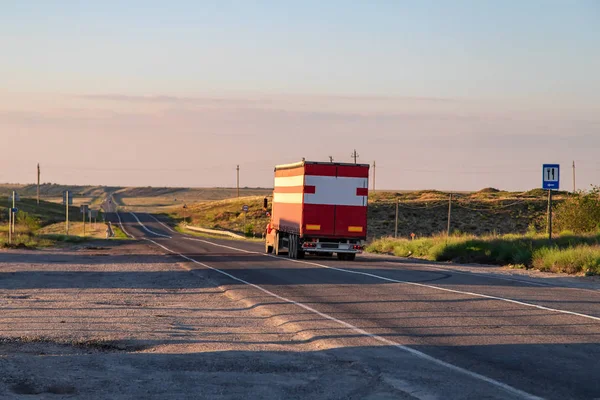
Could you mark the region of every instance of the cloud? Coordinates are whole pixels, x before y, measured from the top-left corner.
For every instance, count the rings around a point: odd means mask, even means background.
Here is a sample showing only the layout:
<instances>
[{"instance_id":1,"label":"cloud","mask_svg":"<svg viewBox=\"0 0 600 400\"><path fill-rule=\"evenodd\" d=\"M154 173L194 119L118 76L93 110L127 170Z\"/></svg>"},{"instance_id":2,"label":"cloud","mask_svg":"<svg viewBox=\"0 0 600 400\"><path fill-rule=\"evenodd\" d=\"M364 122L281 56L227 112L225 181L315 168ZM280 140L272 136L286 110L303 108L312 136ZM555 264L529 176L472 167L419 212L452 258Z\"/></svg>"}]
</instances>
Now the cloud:
<instances>
[{"instance_id":1,"label":"cloud","mask_svg":"<svg viewBox=\"0 0 600 400\"><path fill-rule=\"evenodd\" d=\"M116 102L139 103L162 104L175 104L206 105L229 105L252 104L263 102L263 100L253 99L226 98L200 97L183 97L162 95L154 96L139 96L119 94L94 94L90 95L77 95L76 98L94 101L109 101Z\"/></svg>"}]
</instances>

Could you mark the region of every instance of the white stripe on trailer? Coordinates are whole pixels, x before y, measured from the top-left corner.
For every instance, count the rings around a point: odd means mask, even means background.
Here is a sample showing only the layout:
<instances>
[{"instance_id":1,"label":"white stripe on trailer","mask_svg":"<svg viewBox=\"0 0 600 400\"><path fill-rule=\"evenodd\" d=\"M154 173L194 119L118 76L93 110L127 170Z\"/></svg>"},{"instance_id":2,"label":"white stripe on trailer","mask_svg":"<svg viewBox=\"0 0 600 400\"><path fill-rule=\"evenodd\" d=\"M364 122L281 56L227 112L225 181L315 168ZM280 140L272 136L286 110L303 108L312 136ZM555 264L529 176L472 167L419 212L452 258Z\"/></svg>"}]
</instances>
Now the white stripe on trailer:
<instances>
[{"instance_id":1,"label":"white stripe on trailer","mask_svg":"<svg viewBox=\"0 0 600 400\"><path fill-rule=\"evenodd\" d=\"M305 186L315 186L315 194L306 193L304 199L304 204L336 205L349 206L366 206L367 201L367 197L357 195L357 188L368 188L368 178L317 176L305 175Z\"/></svg>"},{"instance_id":2,"label":"white stripe on trailer","mask_svg":"<svg viewBox=\"0 0 600 400\"><path fill-rule=\"evenodd\" d=\"M275 177L274 185L275 189L277 187L300 187L304 185L304 175L296 175L298 176L282 177Z\"/></svg>"},{"instance_id":3,"label":"white stripe on trailer","mask_svg":"<svg viewBox=\"0 0 600 400\"><path fill-rule=\"evenodd\" d=\"M279 193L275 192L273 195L273 203L277 203L298 204L302 204L303 198L303 193L300 192L296 193Z\"/></svg>"}]
</instances>

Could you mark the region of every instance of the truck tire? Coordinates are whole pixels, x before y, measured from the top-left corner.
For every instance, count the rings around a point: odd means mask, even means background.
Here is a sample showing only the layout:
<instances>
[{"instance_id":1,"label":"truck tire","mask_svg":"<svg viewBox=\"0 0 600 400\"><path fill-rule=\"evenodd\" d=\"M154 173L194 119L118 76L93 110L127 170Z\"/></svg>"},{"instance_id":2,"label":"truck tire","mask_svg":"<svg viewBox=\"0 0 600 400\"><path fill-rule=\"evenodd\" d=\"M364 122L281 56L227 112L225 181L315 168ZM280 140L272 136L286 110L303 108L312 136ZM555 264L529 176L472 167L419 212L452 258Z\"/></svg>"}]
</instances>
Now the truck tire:
<instances>
[{"instance_id":1,"label":"truck tire","mask_svg":"<svg viewBox=\"0 0 600 400\"><path fill-rule=\"evenodd\" d=\"M268 245L267 241L266 243L265 241L265 252L266 254L270 254L273 253L273 246Z\"/></svg>"},{"instance_id":2,"label":"truck tire","mask_svg":"<svg viewBox=\"0 0 600 400\"><path fill-rule=\"evenodd\" d=\"M293 254L294 242L293 238L295 237L293 235L289 235L288 238L288 258L293 259Z\"/></svg>"},{"instance_id":3,"label":"truck tire","mask_svg":"<svg viewBox=\"0 0 600 400\"><path fill-rule=\"evenodd\" d=\"M288 257L291 259L296 259L298 254L298 236L293 234L292 233L289 237L289 250Z\"/></svg>"},{"instance_id":4,"label":"truck tire","mask_svg":"<svg viewBox=\"0 0 600 400\"><path fill-rule=\"evenodd\" d=\"M273 250L275 255L278 256L281 254L280 249L280 235L278 231L276 231L275 235L274 246L274 250Z\"/></svg>"}]
</instances>

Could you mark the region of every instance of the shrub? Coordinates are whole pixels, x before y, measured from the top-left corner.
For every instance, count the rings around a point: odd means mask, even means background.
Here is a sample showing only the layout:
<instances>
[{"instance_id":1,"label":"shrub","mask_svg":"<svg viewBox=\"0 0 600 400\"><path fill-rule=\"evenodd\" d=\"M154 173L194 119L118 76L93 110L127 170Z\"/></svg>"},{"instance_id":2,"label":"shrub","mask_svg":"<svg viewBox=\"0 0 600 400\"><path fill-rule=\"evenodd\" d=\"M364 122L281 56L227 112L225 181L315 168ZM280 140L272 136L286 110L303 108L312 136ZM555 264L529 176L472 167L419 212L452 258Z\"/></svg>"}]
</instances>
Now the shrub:
<instances>
[{"instance_id":1,"label":"shrub","mask_svg":"<svg viewBox=\"0 0 600 400\"><path fill-rule=\"evenodd\" d=\"M367 247L367 251L372 252L392 253L400 257L412 256L437 261L451 261L465 263L478 263L502 265L518 265L526 267L532 267L545 271L596 274L600 273L600 235L574 235L567 231L563 235L556 237L550 247L546 235L531 236L511 235L478 237L465 235L447 237L442 235L414 240L386 238L375 241Z\"/></svg>"},{"instance_id":2,"label":"shrub","mask_svg":"<svg viewBox=\"0 0 600 400\"><path fill-rule=\"evenodd\" d=\"M559 232L567 230L576 233L588 233L597 231L600 227L600 187L595 187L588 192L579 192L568 198L557 206L554 213L554 230Z\"/></svg>"},{"instance_id":3,"label":"shrub","mask_svg":"<svg viewBox=\"0 0 600 400\"><path fill-rule=\"evenodd\" d=\"M532 263L534 267L542 271L574 273L600 274L600 246L595 246L579 245L581 246L571 247L566 249L552 248L542 248L534 252L532 259Z\"/></svg>"}]
</instances>

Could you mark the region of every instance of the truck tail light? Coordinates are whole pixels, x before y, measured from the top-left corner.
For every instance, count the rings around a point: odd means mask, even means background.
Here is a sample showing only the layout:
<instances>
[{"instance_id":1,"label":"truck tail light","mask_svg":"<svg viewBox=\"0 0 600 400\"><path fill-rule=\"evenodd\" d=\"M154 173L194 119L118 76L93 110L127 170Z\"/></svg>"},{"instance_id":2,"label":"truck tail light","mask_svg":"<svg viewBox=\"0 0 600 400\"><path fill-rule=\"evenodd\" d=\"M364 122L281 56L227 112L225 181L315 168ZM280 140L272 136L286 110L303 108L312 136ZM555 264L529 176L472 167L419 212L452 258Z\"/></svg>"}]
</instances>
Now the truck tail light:
<instances>
[{"instance_id":1,"label":"truck tail light","mask_svg":"<svg viewBox=\"0 0 600 400\"><path fill-rule=\"evenodd\" d=\"M304 244L303 242L303 247L306 248L316 248L316 243L314 242L305 242Z\"/></svg>"},{"instance_id":2,"label":"truck tail light","mask_svg":"<svg viewBox=\"0 0 600 400\"><path fill-rule=\"evenodd\" d=\"M359 245L353 245L353 249L356 250L363 250L363 246Z\"/></svg>"}]
</instances>

